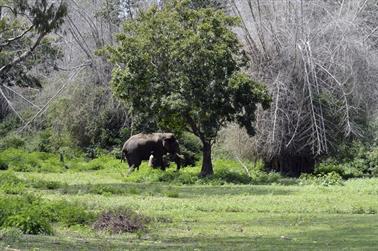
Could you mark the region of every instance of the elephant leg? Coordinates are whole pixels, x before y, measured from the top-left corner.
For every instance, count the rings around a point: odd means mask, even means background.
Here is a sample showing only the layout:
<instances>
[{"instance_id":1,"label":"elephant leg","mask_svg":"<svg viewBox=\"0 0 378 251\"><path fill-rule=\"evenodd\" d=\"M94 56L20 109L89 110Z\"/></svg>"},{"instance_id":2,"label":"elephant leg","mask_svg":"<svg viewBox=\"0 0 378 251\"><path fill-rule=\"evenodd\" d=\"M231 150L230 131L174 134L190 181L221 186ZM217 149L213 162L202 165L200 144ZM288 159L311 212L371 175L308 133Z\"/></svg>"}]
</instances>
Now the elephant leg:
<instances>
[{"instance_id":1,"label":"elephant leg","mask_svg":"<svg viewBox=\"0 0 378 251\"><path fill-rule=\"evenodd\" d=\"M160 168L161 170L165 171L165 166L163 160L163 156L156 156L156 160L157 164Z\"/></svg>"},{"instance_id":2,"label":"elephant leg","mask_svg":"<svg viewBox=\"0 0 378 251\"><path fill-rule=\"evenodd\" d=\"M129 173L135 170L135 169L138 170L139 170L139 167L141 163L141 161L136 159L130 158L127 159L127 160L129 167Z\"/></svg>"},{"instance_id":3,"label":"elephant leg","mask_svg":"<svg viewBox=\"0 0 378 251\"><path fill-rule=\"evenodd\" d=\"M163 171L167 170L166 169L166 167L167 166L163 165L159 168Z\"/></svg>"},{"instance_id":4,"label":"elephant leg","mask_svg":"<svg viewBox=\"0 0 378 251\"><path fill-rule=\"evenodd\" d=\"M174 159L175 164L176 162L177 167L176 171L179 171L181 167L181 159L183 159L183 157L182 157L177 154L175 154Z\"/></svg>"}]
</instances>

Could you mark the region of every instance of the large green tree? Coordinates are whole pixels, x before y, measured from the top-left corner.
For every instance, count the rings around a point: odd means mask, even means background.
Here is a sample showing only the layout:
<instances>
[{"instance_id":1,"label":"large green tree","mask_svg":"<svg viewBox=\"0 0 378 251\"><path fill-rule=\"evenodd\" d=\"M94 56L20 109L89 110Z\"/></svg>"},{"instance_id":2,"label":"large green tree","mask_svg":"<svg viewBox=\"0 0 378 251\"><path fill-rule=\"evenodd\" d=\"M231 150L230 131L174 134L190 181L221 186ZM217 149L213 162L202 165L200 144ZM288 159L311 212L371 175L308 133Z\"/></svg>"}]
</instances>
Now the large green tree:
<instances>
[{"instance_id":1,"label":"large green tree","mask_svg":"<svg viewBox=\"0 0 378 251\"><path fill-rule=\"evenodd\" d=\"M218 132L227 122L235 122L245 127L250 135L254 135L254 128L255 112L259 103L267 109L271 99L265 87L252 80L243 70L246 60L236 35L231 29L238 24L238 19L226 15L223 11L212 8L193 8L190 1L167 1L162 8L153 6L133 20L125 22L123 33L118 35L119 46L107 48L108 55L115 66L113 70L112 83L114 93L126 102L133 114L143 114L157 120L161 128L170 129L174 128L185 129L198 136L203 145L203 161L200 176L213 175L213 167L211 157L211 148L216 138Z\"/></svg>"}]
</instances>

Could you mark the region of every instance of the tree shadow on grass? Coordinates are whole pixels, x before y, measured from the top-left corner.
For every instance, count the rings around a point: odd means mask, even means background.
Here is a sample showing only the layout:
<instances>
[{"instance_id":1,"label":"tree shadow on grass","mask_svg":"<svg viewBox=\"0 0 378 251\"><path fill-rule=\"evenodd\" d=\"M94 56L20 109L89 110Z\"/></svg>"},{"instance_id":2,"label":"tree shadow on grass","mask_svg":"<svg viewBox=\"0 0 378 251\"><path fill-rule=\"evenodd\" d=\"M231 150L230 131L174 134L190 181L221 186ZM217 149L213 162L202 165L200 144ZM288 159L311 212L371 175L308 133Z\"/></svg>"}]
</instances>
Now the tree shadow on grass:
<instances>
[{"instance_id":1,"label":"tree shadow on grass","mask_svg":"<svg viewBox=\"0 0 378 251\"><path fill-rule=\"evenodd\" d=\"M164 196L180 198L189 198L206 196L243 195L254 195L258 196L265 195L289 195L296 191L287 187L263 186L252 186L248 185L240 186L196 186L192 185L182 186L178 185L174 186L162 183L115 183L111 184L107 183L108 184L85 184L63 185L56 190L63 194L89 194L112 195L137 195L160 196ZM179 196L173 196L173 193L177 193Z\"/></svg>"}]
</instances>

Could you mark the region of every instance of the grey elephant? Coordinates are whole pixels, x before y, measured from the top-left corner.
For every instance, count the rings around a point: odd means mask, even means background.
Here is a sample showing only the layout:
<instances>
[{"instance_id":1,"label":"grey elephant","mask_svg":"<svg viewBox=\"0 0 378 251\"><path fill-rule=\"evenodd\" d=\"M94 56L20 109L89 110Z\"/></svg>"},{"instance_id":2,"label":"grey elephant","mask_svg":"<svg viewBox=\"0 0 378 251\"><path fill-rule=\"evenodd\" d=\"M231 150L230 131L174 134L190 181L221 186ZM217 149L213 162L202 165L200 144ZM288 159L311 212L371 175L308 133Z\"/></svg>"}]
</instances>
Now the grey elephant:
<instances>
[{"instance_id":1,"label":"grey elephant","mask_svg":"<svg viewBox=\"0 0 378 251\"><path fill-rule=\"evenodd\" d=\"M169 154L177 165L177 170L179 170L181 166L181 160L179 156L180 152L179 144L176 139L175 135L172 133L153 133L149 134L142 133L135 135L131 136L124 144L122 150L122 159L127 160L130 170L139 169L142 160L149 160L151 153L153 153L153 157L156 162L156 166L160 167L164 171L166 166L163 161L163 155Z\"/></svg>"}]
</instances>

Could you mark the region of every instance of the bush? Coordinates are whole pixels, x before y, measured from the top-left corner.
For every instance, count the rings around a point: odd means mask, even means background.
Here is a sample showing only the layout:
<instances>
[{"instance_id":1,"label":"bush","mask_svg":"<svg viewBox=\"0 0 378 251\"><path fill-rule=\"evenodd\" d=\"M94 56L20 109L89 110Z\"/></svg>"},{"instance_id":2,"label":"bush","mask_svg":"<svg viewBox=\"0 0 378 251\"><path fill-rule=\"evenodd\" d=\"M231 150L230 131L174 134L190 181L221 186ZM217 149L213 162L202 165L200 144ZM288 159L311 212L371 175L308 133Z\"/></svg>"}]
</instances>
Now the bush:
<instances>
[{"instance_id":1,"label":"bush","mask_svg":"<svg viewBox=\"0 0 378 251\"><path fill-rule=\"evenodd\" d=\"M355 142L351 144L341 147L339 154L320 163L315 167L315 174L325 174L333 172L337 173L343 178L369 177L373 177L378 175L378 148L369 148L365 146L358 142Z\"/></svg>"},{"instance_id":2,"label":"bush","mask_svg":"<svg viewBox=\"0 0 378 251\"><path fill-rule=\"evenodd\" d=\"M103 195L121 194L125 194L126 192L125 190L119 187L117 187L109 185L102 184L99 184L92 186L89 190L90 193L93 193Z\"/></svg>"},{"instance_id":3,"label":"bush","mask_svg":"<svg viewBox=\"0 0 378 251\"><path fill-rule=\"evenodd\" d=\"M215 174L211 177L203 178L199 178L198 175L200 171L200 166L196 166L192 168L184 168L177 172L175 170L172 166L165 171L162 171L158 169L153 169L149 167L144 163L141 166L139 171L135 171L129 174L125 179L130 182L163 182L179 184L205 184L222 185L227 183L240 184L267 184L279 182L282 177L279 173L268 173L262 170L262 164L258 163L255 165L251 163L246 163L249 169L250 176L246 174L246 172L238 162L230 160L223 160L219 159L214 161L214 168Z\"/></svg>"},{"instance_id":4,"label":"bush","mask_svg":"<svg viewBox=\"0 0 378 251\"><path fill-rule=\"evenodd\" d=\"M367 158L367 162L368 166L366 172L370 174L370 176L377 177L378 177L378 147L376 147L370 150L370 151L366 153Z\"/></svg>"},{"instance_id":5,"label":"bush","mask_svg":"<svg viewBox=\"0 0 378 251\"><path fill-rule=\"evenodd\" d=\"M120 160L114 158L109 155L103 155L99 157L89 161L88 162L83 159L74 159L65 163L66 167L71 170L80 171L92 171L99 170L107 168L123 168L123 169L127 167L127 165L123 163L122 164Z\"/></svg>"},{"instance_id":6,"label":"bush","mask_svg":"<svg viewBox=\"0 0 378 251\"><path fill-rule=\"evenodd\" d=\"M247 184L252 183L252 178L247 175L231 169L221 169L215 173L213 179L214 179L225 182L226 183L243 184Z\"/></svg>"},{"instance_id":7,"label":"bush","mask_svg":"<svg viewBox=\"0 0 378 251\"><path fill-rule=\"evenodd\" d=\"M66 202L67 201L53 202L47 201L31 195L26 194L21 196L10 196L0 197L0 228L14 227L26 234L46 234L50 235L53 234L52 226L51 224L55 222L59 222L67 226L70 226L78 224L83 225L91 223L95 217L95 215L87 210L82 206Z\"/></svg>"},{"instance_id":8,"label":"bush","mask_svg":"<svg viewBox=\"0 0 378 251\"><path fill-rule=\"evenodd\" d=\"M4 196L0 197L0 227L2 228L12 226L16 227L24 231L26 223L24 219L28 218L25 217L29 210L31 212L31 207L35 201L41 201L34 196L26 195L22 196ZM20 215L20 217L14 217ZM32 221L35 219L29 219ZM36 227L39 228L39 226Z\"/></svg>"},{"instance_id":9,"label":"bush","mask_svg":"<svg viewBox=\"0 0 378 251\"><path fill-rule=\"evenodd\" d=\"M199 179L197 175L193 175L193 173L185 172L180 172L180 176L179 174L176 178L177 183L182 184L188 185L197 183L198 179Z\"/></svg>"},{"instance_id":10,"label":"bush","mask_svg":"<svg viewBox=\"0 0 378 251\"><path fill-rule=\"evenodd\" d=\"M59 161L58 155L52 154L51 153L35 152L30 153L23 150L11 148L0 152L0 158L2 163L7 165L9 170L24 172L29 172L33 171L42 172L61 172L65 169L63 163Z\"/></svg>"},{"instance_id":11,"label":"bush","mask_svg":"<svg viewBox=\"0 0 378 251\"><path fill-rule=\"evenodd\" d=\"M7 163L0 157L0 170L8 170L9 167Z\"/></svg>"},{"instance_id":12,"label":"bush","mask_svg":"<svg viewBox=\"0 0 378 251\"><path fill-rule=\"evenodd\" d=\"M333 172L337 173L345 179L351 178L366 177L373 177L378 175L378 149L374 148L372 150L366 150L363 154L355 156L354 158L350 159L339 160L335 158L330 158L318 164L315 168L315 174L325 174Z\"/></svg>"},{"instance_id":13,"label":"bush","mask_svg":"<svg viewBox=\"0 0 378 251\"><path fill-rule=\"evenodd\" d=\"M62 162L60 154L56 154L41 152L32 152L30 153L24 150L11 148L0 152L0 169L8 169L21 172L62 172L68 169L78 171L90 171L108 168L126 168L125 164L109 155L104 154L95 159L88 161L81 157L76 157L79 156L77 152L73 151L66 155L63 154L63 160Z\"/></svg>"},{"instance_id":14,"label":"bush","mask_svg":"<svg viewBox=\"0 0 378 251\"><path fill-rule=\"evenodd\" d=\"M65 226L82 225L90 224L95 219L95 214L88 211L84 207L77 204L72 204L65 201L61 201L59 202L55 202L49 203L45 206L48 211L52 212L51 216L51 220L63 223Z\"/></svg>"},{"instance_id":15,"label":"bush","mask_svg":"<svg viewBox=\"0 0 378 251\"><path fill-rule=\"evenodd\" d=\"M0 144L0 151L1 149L14 148L19 149L24 147L26 144L25 139L23 139L20 135L13 133L11 133L6 136L5 136Z\"/></svg>"},{"instance_id":16,"label":"bush","mask_svg":"<svg viewBox=\"0 0 378 251\"><path fill-rule=\"evenodd\" d=\"M83 149L90 147L94 148L98 146L104 148L109 148L115 145L120 145L124 138L128 138L129 134L129 130L124 130L125 121L128 119L127 110L124 106L114 99L108 87L97 85L91 82L80 84L73 89L70 96L62 98L50 106L48 113L48 120L53 129L51 133L53 137L58 138L58 135L65 135L77 146Z\"/></svg>"},{"instance_id":17,"label":"bush","mask_svg":"<svg viewBox=\"0 0 378 251\"><path fill-rule=\"evenodd\" d=\"M0 124L0 138L3 138L7 135L13 130L17 128L20 124L20 123L19 119L15 116L9 115L11 116L7 116L5 119L4 118Z\"/></svg>"},{"instance_id":18,"label":"bush","mask_svg":"<svg viewBox=\"0 0 378 251\"><path fill-rule=\"evenodd\" d=\"M61 182L53 181L49 181L34 179L32 179L30 183L30 184L33 188L42 189L54 190L59 188L63 187L63 184Z\"/></svg>"},{"instance_id":19,"label":"bush","mask_svg":"<svg viewBox=\"0 0 378 251\"><path fill-rule=\"evenodd\" d=\"M7 172L0 173L0 191L1 191L7 194L19 194L24 192L26 187L26 182L16 177L13 172L11 172L7 171Z\"/></svg>"},{"instance_id":20,"label":"bush","mask_svg":"<svg viewBox=\"0 0 378 251\"><path fill-rule=\"evenodd\" d=\"M174 190L170 190L165 192L165 196L171 198L179 198L179 192Z\"/></svg>"},{"instance_id":21,"label":"bush","mask_svg":"<svg viewBox=\"0 0 378 251\"><path fill-rule=\"evenodd\" d=\"M53 232L51 224L48 221L43 215L39 208L31 207L33 208L25 208L16 214L10 216L5 220L4 225L6 227L15 227L19 229L26 234L44 234L51 235Z\"/></svg>"},{"instance_id":22,"label":"bush","mask_svg":"<svg viewBox=\"0 0 378 251\"><path fill-rule=\"evenodd\" d=\"M299 179L300 179L300 184L303 185L320 185L324 186L339 185L343 185L343 181L341 176L338 173L334 172L330 172L330 173L314 175L308 174L302 174Z\"/></svg>"}]
</instances>

